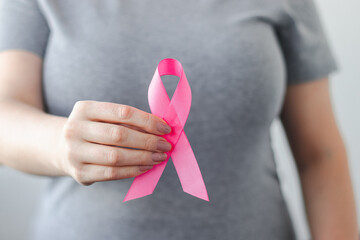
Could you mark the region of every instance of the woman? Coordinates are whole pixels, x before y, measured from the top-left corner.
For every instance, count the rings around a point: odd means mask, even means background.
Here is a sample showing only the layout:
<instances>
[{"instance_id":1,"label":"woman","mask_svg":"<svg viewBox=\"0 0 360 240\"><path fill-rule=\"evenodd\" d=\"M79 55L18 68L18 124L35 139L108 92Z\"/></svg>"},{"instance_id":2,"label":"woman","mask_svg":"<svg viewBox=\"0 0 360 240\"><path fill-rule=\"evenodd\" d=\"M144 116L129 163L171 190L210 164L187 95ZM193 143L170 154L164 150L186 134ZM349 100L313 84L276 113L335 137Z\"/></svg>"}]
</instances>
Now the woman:
<instances>
[{"instance_id":1,"label":"woman","mask_svg":"<svg viewBox=\"0 0 360 240\"><path fill-rule=\"evenodd\" d=\"M328 89L328 75L337 68L330 51L312 0L262 1L133 1L85 1L3 0L0 10L0 97L0 158L3 164L27 173L48 176L49 183L37 216L32 239L267 239L287 240L296 238L281 191L271 146L270 125L277 116L282 120L299 171L310 228L313 239L356 239L357 232L354 201L349 174L345 148L334 119ZM210 203L183 193L171 160L152 195L126 202L122 202L135 176L139 175L164 159L163 154L172 148L162 136L170 131L164 121L150 113L147 101L147 88L159 60L167 57L178 59L182 64L192 89L192 106L185 130L199 164L209 196Z\"/></svg>"}]
</instances>

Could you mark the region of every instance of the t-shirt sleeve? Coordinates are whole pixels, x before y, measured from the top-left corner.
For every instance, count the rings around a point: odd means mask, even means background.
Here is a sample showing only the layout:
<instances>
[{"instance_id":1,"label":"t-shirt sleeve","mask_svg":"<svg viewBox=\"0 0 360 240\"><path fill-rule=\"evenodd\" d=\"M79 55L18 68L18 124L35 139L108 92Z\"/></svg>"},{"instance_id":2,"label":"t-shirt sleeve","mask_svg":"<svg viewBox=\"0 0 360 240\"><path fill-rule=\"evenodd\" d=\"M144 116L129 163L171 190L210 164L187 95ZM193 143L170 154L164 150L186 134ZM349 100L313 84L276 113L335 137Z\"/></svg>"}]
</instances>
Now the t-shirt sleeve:
<instances>
[{"instance_id":1,"label":"t-shirt sleeve","mask_svg":"<svg viewBox=\"0 0 360 240\"><path fill-rule=\"evenodd\" d=\"M45 53L49 34L49 28L46 20L41 11L37 1L35 0L0 0L0 51L15 49L25 50L34 53L43 58Z\"/></svg>"},{"instance_id":2,"label":"t-shirt sleeve","mask_svg":"<svg viewBox=\"0 0 360 240\"><path fill-rule=\"evenodd\" d=\"M323 28L321 20L313 0L288 0L286 1L285 9L286 15L284 23L279 26L277 30L279 41L281 45L286 63L287 77L287 84L295 84L319 79L327 76L338 69L337 63L330 48L329 43Z\"/></svg>"}]
</instances>

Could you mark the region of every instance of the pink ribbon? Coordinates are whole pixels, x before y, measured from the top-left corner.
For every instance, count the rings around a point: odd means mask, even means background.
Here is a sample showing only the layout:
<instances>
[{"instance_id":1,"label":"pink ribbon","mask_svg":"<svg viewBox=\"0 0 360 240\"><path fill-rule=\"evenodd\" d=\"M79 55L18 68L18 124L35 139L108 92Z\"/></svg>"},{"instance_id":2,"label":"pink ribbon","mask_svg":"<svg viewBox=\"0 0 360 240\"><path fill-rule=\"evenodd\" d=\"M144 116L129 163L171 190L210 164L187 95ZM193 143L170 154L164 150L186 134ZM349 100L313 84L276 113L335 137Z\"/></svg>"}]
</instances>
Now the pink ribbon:
<instances>
[{"instance_id":1,"label":"pink ribbon","mask_svg":"<svg viewBox=\"0 0 360 240\"><path fill-rule=\"evenodd\" d=\"M171 156L174 165L180 180L183 191L189 194L204 200L209 201L207 191L197 162L189 142L183 129L189 114L191 103L191 90L182 66L178 60L170 58L160 60L148 89L148 100L151 112L164 120L172 127L172 132L162 136L172 144L172 149L166 153L167 157L165 161L156 165L150 170L140 175L136 176L123 202L142 197L152 194L165 168L170 156ZM170 101L169 97L161 80L162 75L174 75L180 78L176 89Z\"/></svg>"}]
</instances>

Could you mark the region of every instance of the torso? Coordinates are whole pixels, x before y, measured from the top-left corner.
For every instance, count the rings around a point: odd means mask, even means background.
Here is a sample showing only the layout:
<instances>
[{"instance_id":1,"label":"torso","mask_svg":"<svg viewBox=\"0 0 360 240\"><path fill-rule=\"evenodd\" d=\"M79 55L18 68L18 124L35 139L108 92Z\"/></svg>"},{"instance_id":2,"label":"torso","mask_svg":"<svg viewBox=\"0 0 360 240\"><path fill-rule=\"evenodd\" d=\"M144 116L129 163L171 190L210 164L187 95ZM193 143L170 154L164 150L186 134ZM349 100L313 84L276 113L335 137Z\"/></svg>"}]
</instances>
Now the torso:
<instances>
[{"instance_id":1,"label":"torso","mask_svg":"<svg viewBox=\"0 0 360 240\"><path fill-rule=\"evenodd\" d=\"M269 239L286 240L294 238L293 230L277 177L270 137L270 125L278 115L282 105L286 84L286 74L283 56L274 28L282 21L282 0L230 1L125 1L53 0L39 0L52 30L44 63L43 87L47 112L57 115L68 116L77 100L96 100L126 104L150 112L147 100L147 89L158 63L162 58L175 58L181 62L192 90L192 103L190 113L184 129L197 159L209 196L210 202L203 201L183 192L174 167L170 159L153 194L142 198L122 203L133 179L97 183L88 187L82 186L69 177L52 178L42 204L37 225L38 239L142 239Z\"/></svg>"}]
</instances>

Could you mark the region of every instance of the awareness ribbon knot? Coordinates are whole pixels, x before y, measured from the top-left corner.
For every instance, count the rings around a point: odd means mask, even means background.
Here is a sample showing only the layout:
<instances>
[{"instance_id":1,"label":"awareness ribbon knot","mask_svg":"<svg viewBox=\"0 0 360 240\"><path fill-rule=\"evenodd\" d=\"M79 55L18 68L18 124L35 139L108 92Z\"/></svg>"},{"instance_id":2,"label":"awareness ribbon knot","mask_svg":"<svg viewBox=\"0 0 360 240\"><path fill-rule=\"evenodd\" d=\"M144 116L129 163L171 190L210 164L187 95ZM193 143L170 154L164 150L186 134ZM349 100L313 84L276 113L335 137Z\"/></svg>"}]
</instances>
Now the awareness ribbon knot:
<instances>
[{"instance_id":1,"label":"awareness ribbon knot","mask_svg":"<svg viewBox=\"0 0 360 240\"><path fill-rule=\"evenodd\" d=\"M182 66L178 60L171 58L165 58L159 62L149 87L148 92L148 101L151 112L164 120L172 127L172 132L163 136L166 140L172 144L172 148L167 154L166 160L159 164L154 165L152 169L140 175L136 176L123 202L152 194L165 168L170 156L171 156L175 168L180 180L183 191L189 194L204 200L209 201L207 191L197 162L189 142L183 129L189 113L191 104L191 90ZM174 75L180 78L173 96L170 100L161 79L162 75Z\"/></svg>"}]
</instances>

